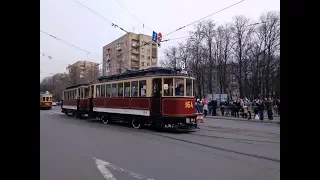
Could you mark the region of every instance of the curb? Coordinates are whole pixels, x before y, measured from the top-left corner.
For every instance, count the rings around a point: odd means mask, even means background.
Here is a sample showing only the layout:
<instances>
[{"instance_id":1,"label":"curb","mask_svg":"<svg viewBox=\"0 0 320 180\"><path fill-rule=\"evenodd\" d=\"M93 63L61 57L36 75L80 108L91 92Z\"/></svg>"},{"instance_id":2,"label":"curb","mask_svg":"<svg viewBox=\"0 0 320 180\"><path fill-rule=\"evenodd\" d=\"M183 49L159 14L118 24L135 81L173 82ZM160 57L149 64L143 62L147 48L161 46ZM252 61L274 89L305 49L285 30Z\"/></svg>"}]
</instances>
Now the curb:
<instances>
[{"instance_id":1,"label":"curb","mask_svg":"<svg viewBox=\"0 0 320 180\"><path fill-rule=\"evenodd\" d=\"M224 120L239 121L251 122L262 123L275 123L280 124L280 121L276 120L271 121L265 120L264 120L261 122L260 120L256 120L240 119L241 118L237 119L222 118L218 116L211 117L213 116L208 116L206 117L205 118L205 119L209 118L210 119L219 119Z\"/></svg>"}]
</instances>

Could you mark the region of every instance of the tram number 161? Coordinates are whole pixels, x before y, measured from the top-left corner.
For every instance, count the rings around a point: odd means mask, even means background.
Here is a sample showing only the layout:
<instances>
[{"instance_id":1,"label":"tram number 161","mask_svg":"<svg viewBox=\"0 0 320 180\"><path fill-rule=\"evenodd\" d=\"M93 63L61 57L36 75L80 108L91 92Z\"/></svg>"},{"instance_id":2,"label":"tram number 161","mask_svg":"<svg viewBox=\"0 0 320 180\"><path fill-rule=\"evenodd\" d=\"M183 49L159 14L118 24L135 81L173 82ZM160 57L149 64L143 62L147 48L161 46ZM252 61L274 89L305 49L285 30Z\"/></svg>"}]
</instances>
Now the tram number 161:
<instances>
[{"instance_id":1,"label":"tram number 161","mask_svg":"<svg viewBox=\"0 0 320 180\"><path fill-rule=\"evenodd\" d=\"M185 104L185 108L193 108L193 103L190 101L186 101Z\"/></svg>"}]
</instances>

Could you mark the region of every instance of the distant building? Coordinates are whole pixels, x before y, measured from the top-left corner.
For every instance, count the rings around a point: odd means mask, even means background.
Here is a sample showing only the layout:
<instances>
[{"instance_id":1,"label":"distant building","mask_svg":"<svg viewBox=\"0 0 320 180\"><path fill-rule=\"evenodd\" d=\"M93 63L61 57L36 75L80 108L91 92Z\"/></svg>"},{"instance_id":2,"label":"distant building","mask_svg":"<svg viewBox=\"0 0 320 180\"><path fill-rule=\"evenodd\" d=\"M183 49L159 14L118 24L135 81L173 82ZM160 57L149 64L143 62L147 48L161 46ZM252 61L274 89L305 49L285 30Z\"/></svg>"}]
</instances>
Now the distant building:
<instances>
[{"instance_id":1,"label":"distant building","mask_svg":"<svg viewBox=\"0 0 320 180\"><path fill-rule=\"evenodd\" d=\"M139 34L132 33L130 32L114 41L103 47L103 62L102 75L106 76L107 75L111 75L125 72L127 70L137 70L144 69L156 66L158 62L158 47L156 43L152 42L152 37L147 35ZM145 45L145 43L149 43L149 45Z\"/></svg>"},{"instance_id":2,"label":"distant building","mask_svg":"<svg viewBox=\"0 0 320 180\"><path fill-rule=\"evenodd\" d=\"M69 76L69 81L71 85L75 85L81 83L88 83L93 82L97 80L99 76L99 64L94 62L86 61L77 61L77 62L73 64L68 66L67 68Z\"/></svg>"}]
</instances>

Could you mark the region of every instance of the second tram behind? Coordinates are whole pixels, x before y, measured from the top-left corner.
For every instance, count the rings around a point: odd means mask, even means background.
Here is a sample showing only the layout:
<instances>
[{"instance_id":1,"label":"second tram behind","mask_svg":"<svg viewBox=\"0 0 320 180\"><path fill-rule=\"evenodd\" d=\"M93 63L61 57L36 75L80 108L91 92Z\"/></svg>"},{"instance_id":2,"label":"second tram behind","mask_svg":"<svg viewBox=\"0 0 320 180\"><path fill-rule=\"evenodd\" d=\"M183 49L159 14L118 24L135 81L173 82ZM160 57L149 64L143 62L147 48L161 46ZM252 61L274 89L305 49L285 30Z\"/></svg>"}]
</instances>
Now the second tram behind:
<instances>
[{"instance_id":1,"label":"second tram behind","mask_svg":"<svg viewBox=\"0 0 320 180\"><path fill-rule=\"evenodd\" d=\"M52 107L52 94L46 93L44 94L40 94L40 109L51 109Z\"/></svg>"},{"instance_id":2,"label":"second tram behind","mask_svg":"<svg viewBox=\"0 0 320 180\"><path fill-rule=\"evenodd\" d=\"M197 118L203 115L196 114L194 104L195 100L194 95L194 78L184 74L179 73L171 69L163 68L152 68L148 69L103 77L100 77L98 83L90 84L81 84L67 88L63 93L62 112L76 116L88 115L90 117L100 119L103 123L108 124L114 121L120 121L128 123L135 128L140 128L145 125L171 128L178 129L192 129L197 128Z\"/></svg>"}]
</instances>

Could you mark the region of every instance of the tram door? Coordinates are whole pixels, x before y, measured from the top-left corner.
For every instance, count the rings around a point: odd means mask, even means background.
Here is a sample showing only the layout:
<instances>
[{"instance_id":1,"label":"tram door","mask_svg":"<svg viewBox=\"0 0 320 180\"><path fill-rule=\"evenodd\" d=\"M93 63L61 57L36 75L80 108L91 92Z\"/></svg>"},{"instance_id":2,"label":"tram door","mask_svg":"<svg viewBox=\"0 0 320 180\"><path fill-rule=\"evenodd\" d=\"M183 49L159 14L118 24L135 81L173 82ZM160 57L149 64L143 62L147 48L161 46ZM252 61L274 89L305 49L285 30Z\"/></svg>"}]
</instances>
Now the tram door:
<instances>
[{"instance_id":1,"label":"tram door","mask_svg":"<svg viewBox=\"0 0 320 180\"><path fill-rule=\"evenodd\" d=\"M162 85L162 78L155 78L154 80L153 78L152 85L152 113L155 115L160 115L161 113L161 107L162 109L161 102Z\"/></svg>"},{"instance_id":2,"label":"tram door","mask_svg":"<svg viewBox=\"0 0 320 180\"><path fill-rule=\"evenodd\" d=\"M77 89L78 93L77 91L77 98L76 96L77 102L77 111L81 110L80 109L80 88Z\"/></svg>"},{"instance_id":3,"label":"tram door","mask_svg":"<svg viewBox=\"0 0 320 180\"><path fill-rule=\"evenodd\" d=\"M93 111L93 104L94 90L94 85L90 85L92 86L89 86L89 92L88 105L89 111Z\"/></svg>"}]
</instances>

